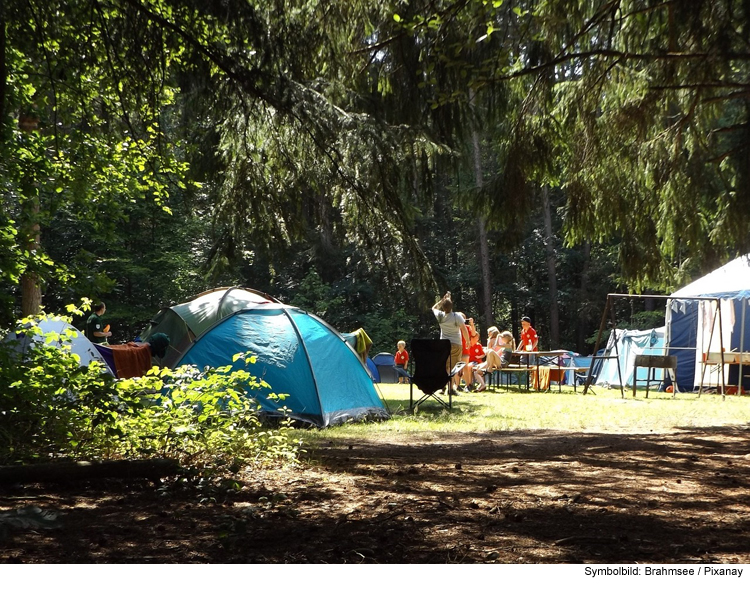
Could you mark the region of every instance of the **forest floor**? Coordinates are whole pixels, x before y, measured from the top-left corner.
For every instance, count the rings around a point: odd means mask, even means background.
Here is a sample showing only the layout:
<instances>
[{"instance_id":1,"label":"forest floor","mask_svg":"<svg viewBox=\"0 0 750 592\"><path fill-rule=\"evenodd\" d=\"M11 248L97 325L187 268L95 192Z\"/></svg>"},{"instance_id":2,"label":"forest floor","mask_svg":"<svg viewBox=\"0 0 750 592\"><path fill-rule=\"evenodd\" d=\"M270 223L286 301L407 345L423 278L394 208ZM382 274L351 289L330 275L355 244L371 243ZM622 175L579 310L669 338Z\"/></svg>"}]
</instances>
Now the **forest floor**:
<instances>
[{"instance_id":1,"label":"forest floor","mask_svg":"<svg viewBox=\"0 0 750 592\"><path fill-rule=\"evenodd\" d=\"M665 433L629 434L532 431L414 435L393 434L374 440L323 441L297 468L251 471L237 475L240 486L178 488L174 482L107 480L51 485L26 485L0 490L0 516L37 516L36 521L0 523L0 561L19 563L674 563L750 563L750 427L676 429Z\"/></svg>"}]
</instances>

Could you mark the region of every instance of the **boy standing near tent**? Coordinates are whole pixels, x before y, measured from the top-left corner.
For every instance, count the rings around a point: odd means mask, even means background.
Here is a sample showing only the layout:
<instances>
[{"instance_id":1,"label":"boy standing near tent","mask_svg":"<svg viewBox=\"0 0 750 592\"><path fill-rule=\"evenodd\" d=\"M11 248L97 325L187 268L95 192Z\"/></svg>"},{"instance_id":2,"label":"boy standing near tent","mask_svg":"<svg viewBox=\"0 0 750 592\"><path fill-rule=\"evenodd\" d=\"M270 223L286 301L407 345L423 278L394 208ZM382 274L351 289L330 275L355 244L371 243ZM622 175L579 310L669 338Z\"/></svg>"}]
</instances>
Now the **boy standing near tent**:
<instances>
[{"instance_id":1,"label":"boy standing near tent","mask_svg":"<svg viewBox=\"0 0 750 592\"><path fill-rule=\"evenodd\" d=\"M399 377L399 384L407 383L408 385L410 377L408 373L408 367L409 355L405 348L406 342L402 340L397 342L397 351L394 356L394 368Z\"/></svg>"}]
</instances>

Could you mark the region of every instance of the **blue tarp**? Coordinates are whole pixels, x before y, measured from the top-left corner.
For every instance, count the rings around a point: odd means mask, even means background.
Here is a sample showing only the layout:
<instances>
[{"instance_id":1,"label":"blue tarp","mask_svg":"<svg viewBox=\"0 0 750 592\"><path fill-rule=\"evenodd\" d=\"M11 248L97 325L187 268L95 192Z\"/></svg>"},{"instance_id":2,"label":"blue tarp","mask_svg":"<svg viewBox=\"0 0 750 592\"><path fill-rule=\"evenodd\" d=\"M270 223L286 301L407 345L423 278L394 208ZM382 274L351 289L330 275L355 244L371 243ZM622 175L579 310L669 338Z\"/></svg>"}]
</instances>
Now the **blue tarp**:
<instances>
[{"instance_id":1,"label":"blue tarp","mask_svg":"<svg viewBox=\"0 0 750 592\"><path fill-rule=\"evenodd\" d=\"M582 356L576 353L571 352L571 356L566 359L566 365L573 368L586 369L590 368L592 361L592 356ZM587 373L581 372L577 372L573 370L565 371L565 384L569 385L573 385L576 380L578 384L583 384Z\"/></svg>"},{"instance_id":2,"label":"blue tarp","mask_svg":"<svg viewBox=\"0 0 750 592\"><path fill-rule=\"evenodd\" d=\"M194 342L178 364L193 364L199 367L232 365L237 368L245 368L243 359L232 363L233 355L250 351L257 358L257 362L246 367L250 372L271 386L248 391L250 395L256 398L266 412L277 415L282 406L289 408L291 417L323 427L366 416L389 417L374 388L372 380L357 355L340 334L318 318L294 307L274 303L260 305L250 309L238 311L220 321ZM289 395L282 401L276 401L267 397L271 393Z\"/></svg>"},{"instance_id":3,"label":"blue tarp","mask_svg":"<svg viewBox=\"0 0 750 592\"><path fill-rule=\"evenodd\" d=\"M644 330L617 330L612 332L603 356L617 356L616 358L603 360L596 381L596 385L607 385L616 387L633 385L635 362L636 355L665 355L665 327ZM648 368L639 367L637 375L637 386L645 386L648 378ZM661 381L664 374L662 369L653 369L652 380ZM618 372L618 359L619 361L619 375Z\"/></svg>"},{"instance_id":4,"label":"blue tarp","mask_svg":"<svg viewBox=\"0 0 750 592\"><path fill-rule=\"evenodd\" d=\"M670 333L669 354L677 357L676 381L680 391L690 391L694 389L695 361L695 349L697 341L698 313L699 301L683 301L674 306L671 315L667 314L667 321L670 326Z\"/></svg>"},{"instance_id":5,"label":"blue tarp","mask_svg":"<svg viewBox=\"0 0 750 592\"><path fill-rule=\"evenodd\" d=\"M539 361L541 365L557 366L559 362L562 367L572 368L589 369L593 358L589 356L582 356L578 353L570 350L553 350L549 355L541 356ZM573 369L564 371L562 384L573 385L576 380L581 385L585 379L586 373L582 371L577 372Z\"/></svg>"}]
</instances>

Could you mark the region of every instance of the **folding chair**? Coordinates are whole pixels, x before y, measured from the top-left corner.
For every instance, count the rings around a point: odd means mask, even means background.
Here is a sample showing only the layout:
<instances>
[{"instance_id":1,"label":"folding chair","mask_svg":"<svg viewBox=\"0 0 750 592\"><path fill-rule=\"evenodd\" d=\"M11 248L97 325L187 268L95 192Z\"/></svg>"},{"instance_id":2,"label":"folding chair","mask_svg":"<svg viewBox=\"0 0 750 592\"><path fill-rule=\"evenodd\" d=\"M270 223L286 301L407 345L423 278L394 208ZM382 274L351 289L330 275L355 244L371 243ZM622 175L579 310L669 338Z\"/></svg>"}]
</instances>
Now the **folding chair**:
<instances>
[{"instance_id":1,"label":"folding chair","mask_svg":"<svg viewBox=\"0 0 750 592\"><path fill-rule=\"evenodd\" d=\"M448 385L449 381L464 366L461 361L455 365L449 374L445 368L451 353L451 344L449 340L443 339L412 339L411 344L411 354L414 365L414 370L410 384L410 411L427 399L432 398L447 409L452 409L452 385ZM422 391L423 395L414 404L413 393L414 384ZM447 403L438 391L447 387L448 402Z\"/></svg>"}]
</instances>

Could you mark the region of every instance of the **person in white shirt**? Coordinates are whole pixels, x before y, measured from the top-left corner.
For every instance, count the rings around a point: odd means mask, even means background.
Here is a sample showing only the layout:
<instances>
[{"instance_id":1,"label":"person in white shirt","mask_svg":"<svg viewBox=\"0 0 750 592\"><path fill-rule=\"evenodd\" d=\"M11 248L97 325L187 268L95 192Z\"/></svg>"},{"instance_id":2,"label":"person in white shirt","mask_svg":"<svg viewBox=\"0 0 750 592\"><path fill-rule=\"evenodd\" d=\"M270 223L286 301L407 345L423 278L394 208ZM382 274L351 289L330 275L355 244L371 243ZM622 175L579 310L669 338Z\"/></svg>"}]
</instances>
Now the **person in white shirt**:
<instances>
[{"instance_id":1,"label":"person in white shirt","mask_svg":"<svg viewBox=\"0 0 750 592\"><path fill-rule=\"evenodd\" d=\"M446 364L449 375L455 364L461 361L463 350L463 339L468 344L470 340L468 334L465 323L465 318L459 313L453 311L453 304L450 292L447 292L438 302L433 305L432 309L441 329L440 338L449 340L451 343L451 353ZM453 377L451 388L454 394L460 380L460 373Z\"/></svg>"}]
</instances>

